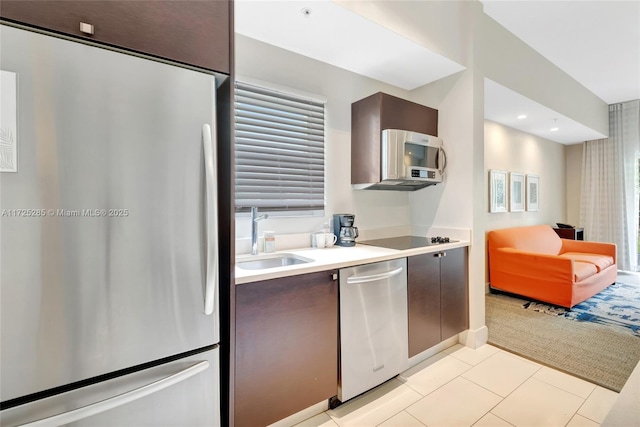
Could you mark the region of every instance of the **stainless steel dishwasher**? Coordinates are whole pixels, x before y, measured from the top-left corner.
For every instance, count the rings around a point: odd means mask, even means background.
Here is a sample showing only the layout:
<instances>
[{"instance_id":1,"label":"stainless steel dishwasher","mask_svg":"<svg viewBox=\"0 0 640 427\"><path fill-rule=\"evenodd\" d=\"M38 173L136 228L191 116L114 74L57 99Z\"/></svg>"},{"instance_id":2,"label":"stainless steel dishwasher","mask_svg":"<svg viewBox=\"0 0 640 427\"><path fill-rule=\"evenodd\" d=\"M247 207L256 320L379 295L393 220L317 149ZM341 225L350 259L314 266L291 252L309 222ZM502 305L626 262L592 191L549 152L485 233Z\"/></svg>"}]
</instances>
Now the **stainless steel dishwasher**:
<instances>
[{"instance_id":1,"label":"stainless steel dishwasher","mask_svg":"<svg viewBox=\"0 0 640 427\"><path fill-rule=\"evenodd\" d=\"M339 276L340 300L340 379L337 399L344 402L386 381L408 368L407 274L406 258L363 265L340 270Z\"/></svg>"}]
</instances>

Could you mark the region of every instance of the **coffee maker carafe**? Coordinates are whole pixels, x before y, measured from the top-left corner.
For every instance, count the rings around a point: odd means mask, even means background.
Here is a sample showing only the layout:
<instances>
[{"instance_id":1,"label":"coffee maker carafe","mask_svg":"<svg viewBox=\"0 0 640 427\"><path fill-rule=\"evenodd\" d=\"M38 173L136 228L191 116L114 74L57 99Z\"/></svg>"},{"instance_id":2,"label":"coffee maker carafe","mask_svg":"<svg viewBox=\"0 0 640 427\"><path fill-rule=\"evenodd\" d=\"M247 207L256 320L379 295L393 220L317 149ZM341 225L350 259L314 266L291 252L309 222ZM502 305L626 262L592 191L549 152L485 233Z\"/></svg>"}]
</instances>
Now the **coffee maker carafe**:
<instances>
[{"instance_id":1,"label":"coffee maker carafe","mask_svg":"<svg viewBox=\"0 0 640 427\"><path fill-rule=\"evenodd\" d=\"M357 227L353 226L355 219L355 215L351 214L334 214L333 219L334 233L337 237L336 244L342 246L355 246L355 239L359 236Z\"/></svg>"}]
</instances>

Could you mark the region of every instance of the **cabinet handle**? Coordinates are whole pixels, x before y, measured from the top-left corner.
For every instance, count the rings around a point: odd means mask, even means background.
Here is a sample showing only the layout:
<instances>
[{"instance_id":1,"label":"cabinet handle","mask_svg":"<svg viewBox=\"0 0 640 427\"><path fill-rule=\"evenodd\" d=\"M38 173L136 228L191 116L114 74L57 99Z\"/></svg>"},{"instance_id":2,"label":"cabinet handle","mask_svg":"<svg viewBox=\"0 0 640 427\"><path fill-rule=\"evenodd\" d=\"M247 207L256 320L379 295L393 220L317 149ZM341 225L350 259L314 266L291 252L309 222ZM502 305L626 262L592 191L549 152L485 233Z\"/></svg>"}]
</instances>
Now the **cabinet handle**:
<instances>
[{"instance_id":1,"label":"cabinet handle","mask_svg":"<svg viewBox=\"0 0 640 427\"><path fill-rule=\"evenodd\" d=\"M331 276L332 280L334 281L338 280L338 274L334 273L332 273Z\"/></svg>"},{"instance_id":2,"label":"cabinet handle","mask_svg":"<svg viewBox=\"0 0 640 427\"><path fill-rule=\"evenodd\" d=\"M437 257L439 258L444 257L446 256L446 252L440 252L438 253L437 253L432 256Z\"/></svg>"},{"instance_id":3,"label":"cabinet handle","mask_svg":"<svg viewBox=\"0 0 640 427\"><path fill-rule=\"evenodd\" d=\"M80 22L80 32L85 33L83 34L93 35L94 33L94 27L93 25L88 23Z\"/></svg>"}]
</instances>

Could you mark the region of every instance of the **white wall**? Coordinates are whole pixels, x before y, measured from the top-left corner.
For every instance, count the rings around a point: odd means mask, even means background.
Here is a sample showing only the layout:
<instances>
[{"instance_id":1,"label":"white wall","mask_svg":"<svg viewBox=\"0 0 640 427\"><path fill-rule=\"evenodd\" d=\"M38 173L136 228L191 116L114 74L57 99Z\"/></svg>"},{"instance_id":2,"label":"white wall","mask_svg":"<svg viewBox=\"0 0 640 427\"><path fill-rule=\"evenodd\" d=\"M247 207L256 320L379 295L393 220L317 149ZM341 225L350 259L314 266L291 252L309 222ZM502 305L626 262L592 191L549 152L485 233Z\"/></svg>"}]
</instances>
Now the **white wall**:
<instances>
[{"instance_id":1,"label":"white wall","mask_svg":"<svg viewBox=\"0 0 640 427\"><path fill-rule=\"evenodd\" d=\"M470 330L475 331L484 327L485 322L484 299L485 280L484 206L482 194L483 184L484 153L481 121L479 129L477 117L483 117L483 85L477 84L478 74L470 69L412 91L411 95L413 101L433 106L439 111L439 135L443 140L447 156L447 165L444 183L426 189L410 193L411 221L414 230L422 231L431 227L446 228L460 228L472 230L471 237L469 268L469 308ZM469 346L475 347L475 343L470 341Z\"/></svg>"},{"instance_id":2,"label":"white wall","mask_svg":"<svg viewBox=\"0 0 640 427\"><path fill-rule=\"evenodd\" d=\"M541 224L553 225L557 222L566 222L565 198L566 190L565 157L565 145L539 137L487 120L485 124L485 172L488 176L491 169L537 175L540 177L539 204L540 210L532 212L527 211L521 212L489 213L487 208L487 230L510 227ZM489 199L488 185L485 190L485 198Z\"/></svg>"},{"instance_id":3,"label":"white wall","mask_svg":"<svg viewBox=\"0 0 640 427\"><path fill-rule=\"evenodd\" d=\"M464 71L418 89L412 92L412 100L438 108L439 116L438 133L444 144L447 160L444 183L409 193L409 198L411 209L411 224L415 226L453 228L472 228L473 216L473 198L469 191L473 180L473 150L471 149L473 140L473 113L472 108L473 84L471 71Z\"/></svg>"},{"instance_id":4,"label":"white wall","mask_svg":"<svg viewBox=\"0 0 640 427\"><path fill-rule=\"evenodd\" d=\"M291 89L321 96L327 99L326 108L326 166L325 175L327 204L324 218L270 218L260 222L260 230L274 230L276 235L306 233L319 230L323 223L329 221L334 213L352 213L356 215L356 225L362 230L410 226L410 214L407 192L352 190L350 181L351 161L350 143L351 103L380 91L404 98L409 97L406 91L309 58L241 35L236 34L236 72L238 81L244 77L266 82ZM236 220L236 236L241 238L250 236L250 220L245 216Z\"/></svg>"}]
</instances>

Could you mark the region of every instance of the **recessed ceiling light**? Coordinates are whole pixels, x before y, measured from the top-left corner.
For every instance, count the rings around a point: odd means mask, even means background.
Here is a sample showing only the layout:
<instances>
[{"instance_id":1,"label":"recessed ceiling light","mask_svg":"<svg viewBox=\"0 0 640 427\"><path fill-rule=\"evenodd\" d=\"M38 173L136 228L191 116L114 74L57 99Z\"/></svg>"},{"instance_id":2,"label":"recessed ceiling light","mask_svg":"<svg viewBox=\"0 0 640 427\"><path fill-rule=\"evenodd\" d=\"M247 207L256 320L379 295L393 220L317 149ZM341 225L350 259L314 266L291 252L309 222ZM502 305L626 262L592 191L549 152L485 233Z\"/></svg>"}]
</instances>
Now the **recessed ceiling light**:
<instances>
[{"instance_id":1,"label":"recessed ceiling light","mask_svg":"<svg viewBox=\"0 0 640 427\"><path fill-rule=\"evenodd\" d=\"M301 9L301 13L302 13L304 17L309 18L312 13L312 9L306 7Z\"/></svg>"},{"instance_id":2,"label":"recessed ceiling light","mask_svg":"<svg viewBox=\"0 0 640 427\"><path fill-rule=\"evenodd\" d=\"M518 114L517 119L523 119L527 118L527 115L523 114L519 115Z\"/></svg>"},{"instance_id":3,"label":"recessed ceiling light","mask_svg":"<svg viewBox=\"0 0 640 427\"><path fill-rule=\"evenodd\" d=\"M557 118L555 118L554 120L553 118L554 124L554 126L549 130L552 132L558 131L560 129L556 126L557 124Z\"/></svg>"},{"instance_id":4,"label":"recessed ceiling light","mask_svg":"<svg viewBox=\"0 0 640 427\"><path fill-rule=\"evenodd\" d=\"M554 132L559 130L559 129L558 127L554 127L549 130L552 132Z\"/></svg>"}]
</instances>

